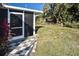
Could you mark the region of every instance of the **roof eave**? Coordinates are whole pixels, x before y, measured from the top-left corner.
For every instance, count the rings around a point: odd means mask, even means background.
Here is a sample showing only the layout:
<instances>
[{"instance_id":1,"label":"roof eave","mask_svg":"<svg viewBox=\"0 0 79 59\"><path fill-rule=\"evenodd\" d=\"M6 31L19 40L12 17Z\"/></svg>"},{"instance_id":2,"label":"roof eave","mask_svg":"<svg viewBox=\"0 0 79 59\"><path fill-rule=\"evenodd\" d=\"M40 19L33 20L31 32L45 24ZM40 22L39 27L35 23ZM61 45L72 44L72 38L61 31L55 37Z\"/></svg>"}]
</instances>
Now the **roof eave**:
<instances>
[{"instance_id":1,"label":"roof eave","mask_svg":"<svg viewBox=\"0 0 79 59\"><path fill-rule=\"evenodd\" d=\"M33 12L38 13L43 13L43 11L42 11L31 9L19 7L7 5L6 4L2 4L3 6L3 7L7 8L16 9L20 10Z\"/></svg>"}]
</instances>

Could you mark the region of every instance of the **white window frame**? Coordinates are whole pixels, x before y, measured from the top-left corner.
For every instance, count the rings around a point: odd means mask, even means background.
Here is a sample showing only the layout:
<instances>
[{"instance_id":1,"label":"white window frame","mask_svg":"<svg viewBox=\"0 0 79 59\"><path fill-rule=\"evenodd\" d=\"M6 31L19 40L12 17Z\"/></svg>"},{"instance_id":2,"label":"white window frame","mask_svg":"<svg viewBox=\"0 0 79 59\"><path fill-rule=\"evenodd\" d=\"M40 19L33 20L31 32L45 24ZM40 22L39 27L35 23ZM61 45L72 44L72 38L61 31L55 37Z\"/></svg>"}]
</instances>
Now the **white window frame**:
<instances>
[{"instance_id":1,"label":"white window frame","mask_svg":"<svg viewBox=\"0 0 79 59\"><path fill-rule=\"evenodd\" d=\"M35 34L35 17L36 17L34 12L33 14L33 36L37 36Z\"/></svg>"},{"instance_id":2,"label":"white window frame","mask_svg":"<svg viewBox=\"0 0 79 59\"><path fill-rule=\"evenodd\" d=\"M23 20L22 25L22 35L21 36L17 36L13 37L10 39L8 40L10 41L18 39L24 38L24 11L23 13L17 12L10 12L8 8L8 23L10 24L10 20L11 22L10 18L10 14L21 15L22 15L22 22ZM16 28L16 27L15 26L15 28ZM17 28L18 28L18 27L17 26ZM10 25L9 25L9 26L10 26Z\"/></svg>"}]
</instances>

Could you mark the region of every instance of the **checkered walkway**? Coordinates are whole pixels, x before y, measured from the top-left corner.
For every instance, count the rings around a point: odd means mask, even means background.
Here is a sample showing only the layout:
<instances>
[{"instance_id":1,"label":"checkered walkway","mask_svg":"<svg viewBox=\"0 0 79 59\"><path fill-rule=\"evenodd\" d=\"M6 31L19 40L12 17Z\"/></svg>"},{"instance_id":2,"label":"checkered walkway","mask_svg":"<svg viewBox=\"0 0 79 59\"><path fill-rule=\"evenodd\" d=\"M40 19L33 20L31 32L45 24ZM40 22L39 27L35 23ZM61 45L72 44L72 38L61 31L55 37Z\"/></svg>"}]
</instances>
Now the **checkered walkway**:
<instances>
[{"instance_id":1,"label":"checkered walkway","mask_svg":"<svg viewBox=\"0 0 79 59\"><path fill-rule=\"evenodd\" d=\"M29 55L29 53L30 53L32 48L33 48L35 42L36 42L35 38L36 39L35 37L29 37L23 41L23 39L19 40L20 41L15 41L15 43L9 45L10 49L9 47L9 51L10 53L6 55L11 56L22 56ZM11 41L10 43L12 43Z\"/></svg>"}]
</instances>

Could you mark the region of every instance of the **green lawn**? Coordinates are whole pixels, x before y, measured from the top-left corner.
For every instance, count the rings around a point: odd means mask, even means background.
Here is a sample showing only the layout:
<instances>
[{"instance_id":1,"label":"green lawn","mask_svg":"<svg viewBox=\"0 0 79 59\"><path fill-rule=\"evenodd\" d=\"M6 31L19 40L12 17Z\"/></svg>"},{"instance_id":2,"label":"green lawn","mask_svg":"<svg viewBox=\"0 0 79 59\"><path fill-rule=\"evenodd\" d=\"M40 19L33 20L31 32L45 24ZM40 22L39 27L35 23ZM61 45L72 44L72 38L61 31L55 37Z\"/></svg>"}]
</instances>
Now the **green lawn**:
<instances>
[{"instance_id":1,"label":"green lawn","mask_svg":"<svg viewBox=\"0 0 79 59\"><path fill-rule=\"evenodd\" d=\"M39 29L37 33L38 34L37 37L37 43L38 41L37 48L35 54L35 55L42 56L58 56L69 55L67 56L74 55L79 55L79 29L75 29L71 28L62 27L55 25L44 25L40 28Z\"/></svg>"}]
</instances>

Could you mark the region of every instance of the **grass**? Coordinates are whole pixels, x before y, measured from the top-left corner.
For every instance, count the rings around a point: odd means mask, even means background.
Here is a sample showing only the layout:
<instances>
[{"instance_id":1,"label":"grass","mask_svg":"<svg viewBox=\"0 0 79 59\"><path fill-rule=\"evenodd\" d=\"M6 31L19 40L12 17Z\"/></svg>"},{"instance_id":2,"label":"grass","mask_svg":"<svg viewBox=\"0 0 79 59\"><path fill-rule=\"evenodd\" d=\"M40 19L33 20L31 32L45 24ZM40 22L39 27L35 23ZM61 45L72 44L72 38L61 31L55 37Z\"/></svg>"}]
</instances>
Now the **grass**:
<instances>
[{"instance_id":1,"label":"grass","mask_svg":"<svg viewBox=\"0 0 79 59\"><path fill-rule=\"evenodd\" d=\"M35 55L42 56L66 56L64 55L70 56L74 56L79 55L79 29L74 29L65 27L61 27L56 25L44 25L40 28L39 29L37 33L38 34L37 41L38 42L36 51Z\"/></svg>"}]
</instances>

